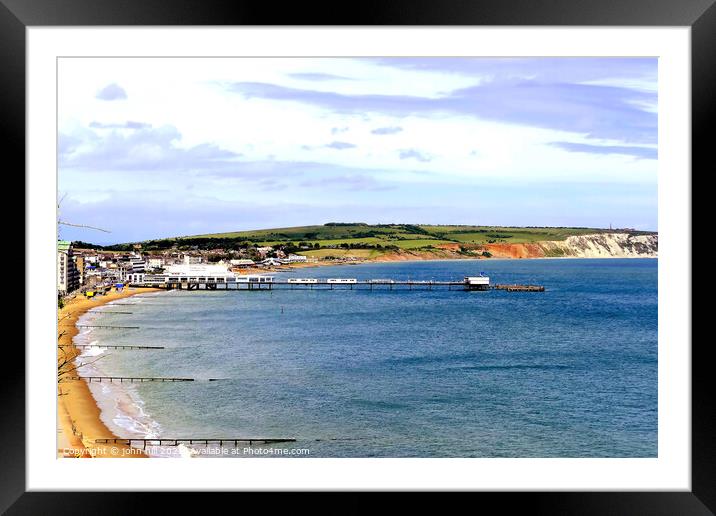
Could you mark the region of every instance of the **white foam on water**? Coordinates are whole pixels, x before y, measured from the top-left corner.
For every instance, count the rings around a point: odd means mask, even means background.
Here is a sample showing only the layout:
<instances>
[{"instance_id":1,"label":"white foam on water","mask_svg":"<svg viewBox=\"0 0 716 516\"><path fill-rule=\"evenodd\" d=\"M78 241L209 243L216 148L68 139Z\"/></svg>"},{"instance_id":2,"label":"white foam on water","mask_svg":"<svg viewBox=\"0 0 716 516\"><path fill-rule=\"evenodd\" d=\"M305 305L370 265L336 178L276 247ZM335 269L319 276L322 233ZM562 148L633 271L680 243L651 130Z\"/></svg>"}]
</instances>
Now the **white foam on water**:
<instances>
[{"instance_id":1,"label":"white foam on water","mask_svg":"<svg viewBox=\"0 0 716 516\"><path fill-rule=\"evenodd\" d=\"M88 384L93 395L101 411L101 419L114 434L121 438L134 438L151 439L158 438L162 433L162 427L145 409L145 404L131 384L119 384L112 382L93 382ZM153 449L148 451L150 456L163 456L162 451L156 452L158 448L149 446Z\"/></svg>"},{"instance_id":2,"label":"white foam on water","mask_svg":"<svg viewBox=\"0 0 716 516\"><path fill-rule=\"evenodd\" d=\"M139 437L146 438L158 438L161 434L161 425L150 417L152 416L145 411L145 404L133 388L129 387L121 390L114 388L114 413L113 420L116 425Z\"/></svg>"},{"instance_id":3,"label":"white foam on water","mask_svg":"<svg viewBox=\"0 0 716 516\"><path fill-rule=\"evenodd\" d=\"M108 348L103 347L99 344L100 340L92 340L88 345L97 347L93 347L83 348L79 356L80 357L88 358L95 357L102 355Z\"/></svg>"},{"instance_id":4,"label":"white foam on water","mask_svg":"<svg viewBox=\"0 0 716 516\"><path fill-rule=\"evenodd\" d=\"M131 383L99 382L89 382L89 389L100 410L100 418L114 434L121 438L143 438L147 439L158 438L162 432L162 427L145 409L145 404ZM99 347L84 348L75 360L76 369L78 376L107 376L106 372L102 370L102 360L98 360L108 349L101 346L102 342L94 336L94 328L79 328L78 334L73 337L73 344L91 345ZM172 447L152 447L156 453L149 452L150 456L178 456L176 449L163 451L163 449ZM87 312L78 319L77 325L88 325L95 320L97 315ZM139 296L135 298L136 302L141 302ZM109 302L106 306L113 304Z\"/></svg>"},{"instance_id":5,"label":"white foam on water","mask_svg":"<svg viewBox=\"0 0 716 516\"><path fill-rule=\"evenodd\" d=\"M162 435L162 427L145 408L145 403L137 391L136 386L131 383L101 382L90 382L88 386L100 410L100 418L114 434L121 438L157 439ZM80 328L80 332L72 339L75 344L94 345L99 347L85 348L76 360L86 364L77 370L80 376L107 376L106 372L102 370L103 360L96 360L109 349L101 346L104 342L96 338L92 340L94 328ZM201 457L200 451L184 444L176 446L156 446L148 443L145 451L150 457L167 458L184 458ZM126 304L141 304L148 298L160 297L175 292L169 291L133 296L130 303L123 299L116 301ZM77 325L89 325L100 315L100 311L93 313L87 312L79 318ZM114 301L102 306L111 306Z\"/></svg>"},{"instance_id":6,"label":"white foam on water","mask_svg":"<svg viewBox=\"0 0 716 516\"><path fill-rule=\"evenodd\" d=\"M73 345L85 345L97 342L92 340L93 328L78 328L78 332L72 339ZM92 319L88 314L83 314L78 320L76 324L82 326L90 323Z\"/></svg>"}]
</instances>

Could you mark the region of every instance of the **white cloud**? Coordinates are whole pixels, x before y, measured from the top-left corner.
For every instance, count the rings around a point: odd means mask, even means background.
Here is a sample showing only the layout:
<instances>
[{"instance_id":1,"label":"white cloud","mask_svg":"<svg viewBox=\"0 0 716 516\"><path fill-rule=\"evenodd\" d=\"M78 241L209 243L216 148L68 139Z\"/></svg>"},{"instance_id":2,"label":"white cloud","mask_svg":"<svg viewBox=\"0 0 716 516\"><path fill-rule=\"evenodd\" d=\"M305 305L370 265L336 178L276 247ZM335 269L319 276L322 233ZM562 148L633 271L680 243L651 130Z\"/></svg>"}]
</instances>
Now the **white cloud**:
<instances>
[{"instance_id":1,"label":"white cloud","mask_svg":"<svg viewBox=\"0 0 716 516\"><path fill-rule=\"evenodd\" d=\"M164 145L136 143L121 167L106 156L93 163L64 162L60 171L60 189L85 202L102 197L101 191L127 192L140 186L161 192L191 185L195 195L228 202L272 189L273 202L289 202L305 184L327 189L366 188L418 188L424 184L457 189L500 180L515 184L586 183L655 185L656 161L615 154L600 155L564 150L552 142L568 142L579 145L624 146L624 142L596 138L590 135L448 113L428 113L400 116L374 112L344 113L316 105L247 97L226 91L222 84L245 81L353 95L385 95L439 98L454 90L474 86L490 76L382 66L369 60L332 59L61 59L59 70L59 131L67 137L61 142L64 151L83 154L123 140L132 141L131 135L171 127L181 136ZM201 167L216 171L216 166L180 166L179 160L208 161L202 149L211 149L243 164L266 163L253 181L239 175L201 175ZM584 82L653 92L654 82L632 77L611 77L607 70L604 78ZM115 83L127 94L120 103L97 99L97 92ZM352 80L308 80L303 74L343 76ZM330 202L341 204L355 201L345 193ZM146 169L159 171L148 175L142 168L141 156L146 158ZM311 201L316 206L323 204L319 191ZM261 178L262 170L274 170L273 176ZM327 178L331 167L336 167L336 179ZM315 177L306 177L312 173L310 163L317 163ZM638 108L653 111L657 106L644 104ZM414 159L400 158L409 149ZM428 200L431 187L425 187L424 198ZM403 202L394 194L392 202ZM161 172L172 168L173 175Z\"/></svg>"}]
</instances>

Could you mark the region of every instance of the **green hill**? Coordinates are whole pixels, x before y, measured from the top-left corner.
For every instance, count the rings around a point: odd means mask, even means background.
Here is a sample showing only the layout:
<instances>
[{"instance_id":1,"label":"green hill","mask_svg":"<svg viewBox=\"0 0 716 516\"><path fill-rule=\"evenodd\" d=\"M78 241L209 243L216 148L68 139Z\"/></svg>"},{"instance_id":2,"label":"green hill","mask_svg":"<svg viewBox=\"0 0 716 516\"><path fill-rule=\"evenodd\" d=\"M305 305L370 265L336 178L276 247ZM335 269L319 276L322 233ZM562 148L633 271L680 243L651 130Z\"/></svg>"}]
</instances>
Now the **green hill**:
<instances>
[{"instance_id":1,"label":"green hill","mask_svg":"<svg viewBox=\"0 0 716 516\"><path fill-rule=\"evenodd\" d=\"M501 243L526 243L563 240L570 236L608 232L613 230L591 228L479 226L459 225L366 224L362 223L328 223L322 225L279 228L195 235L145 241L141 242L143 250L147 251L173 248L184 249L238 249L253 246L282 246L293 252L317 256L336 254L330 250L366 250L362 254L369 259L385 251L410 250L429 250L448 244L475 245ZM129 249L133 243L108 246L108 249Z\"/></svg>"},{"instance_id":2,"label":"green hill","mask_svg":"<svg viewBox=\"0 0 716 516\"><path fill-rule=\"evenodd\" d=\"M318 243L322 246L339 245L343 243L356 243L392 245L402 248L417 248L446 243L467 243L478 244L504 242L515 243L524 243L548 240L562 240L572 235L591 234L607 230L588 228L542 228L452 225L451 226L398 224L382 225L371 225L360 223L330 223L323 225L282 228L209 234L181 237L180 240L195 239L243 239L264 245L301 241Z\"/></svg>"}]
</instances>

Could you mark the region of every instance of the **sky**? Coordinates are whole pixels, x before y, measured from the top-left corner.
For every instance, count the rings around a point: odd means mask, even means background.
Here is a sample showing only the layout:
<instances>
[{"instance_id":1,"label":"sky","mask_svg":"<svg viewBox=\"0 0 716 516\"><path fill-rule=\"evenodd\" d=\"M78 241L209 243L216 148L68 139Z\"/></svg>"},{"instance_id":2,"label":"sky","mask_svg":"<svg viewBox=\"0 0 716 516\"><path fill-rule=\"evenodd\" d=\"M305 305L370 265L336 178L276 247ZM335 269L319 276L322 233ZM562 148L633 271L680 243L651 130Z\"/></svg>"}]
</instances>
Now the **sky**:
<instances>
[{"instance_id":1,"label":"sky","mask_svg":"<svg viewBox=\"0 0 716 516\"><path fill-rule=\"evenodd\" d=\"M657 58L412 58L60 58L58 74L58 193L62 221L105 228L109 233L61 225L60 238L106 244L194 234L343 222L538 226L623 227L657 231Z\"/></svg>"}]
</instances>

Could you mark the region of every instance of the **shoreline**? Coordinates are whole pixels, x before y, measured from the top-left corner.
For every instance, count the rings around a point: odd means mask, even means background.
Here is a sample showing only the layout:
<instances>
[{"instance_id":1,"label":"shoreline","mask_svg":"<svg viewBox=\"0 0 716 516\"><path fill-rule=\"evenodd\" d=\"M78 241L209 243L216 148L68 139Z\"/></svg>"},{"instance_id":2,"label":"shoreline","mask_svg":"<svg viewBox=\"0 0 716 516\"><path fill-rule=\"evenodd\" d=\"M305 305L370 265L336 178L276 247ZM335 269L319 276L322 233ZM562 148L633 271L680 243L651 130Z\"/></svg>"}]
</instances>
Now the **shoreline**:
<instances>
[{"instance_id":1,"label":"shoreline","mask_svg":"<svg viewBox=\"0 0 716 516\"><path fill-rule=\"evenodd\" d=\"M148 456L140 450L126 445L97 445L93 442L95 438L118 438L105 424L101 419L101 410L87 383L83 379L58 381L57 404L57 456L71 458L142 458ZM138 288L119 292L113 291L98 297L87 299L78 295L66 302L65 306L58 311L58 362L65 354L72 361L81 354L81 350L75 347L73 341L79 330L76 325L80 317L89 310L117 300L144 293L158 291L151 288Z\"/></svg>"}]
</instances>

